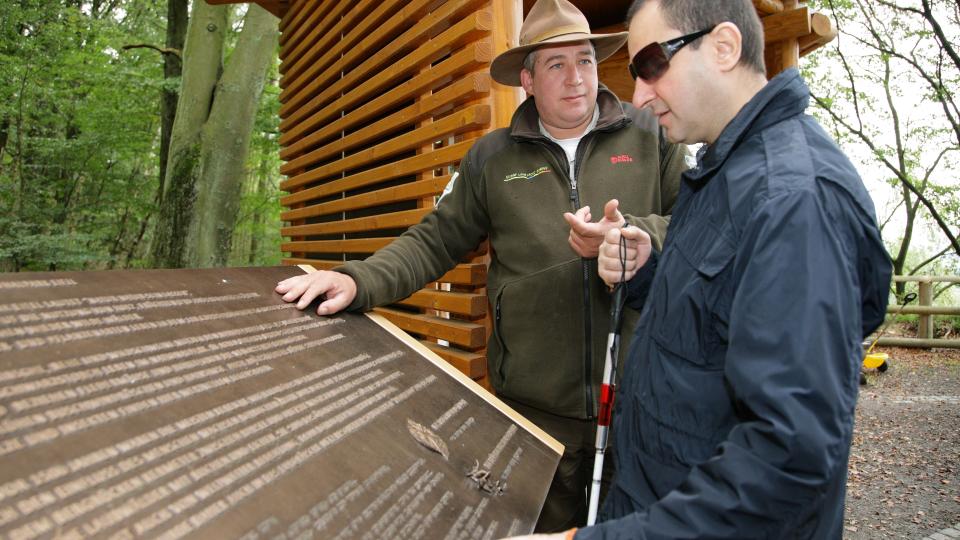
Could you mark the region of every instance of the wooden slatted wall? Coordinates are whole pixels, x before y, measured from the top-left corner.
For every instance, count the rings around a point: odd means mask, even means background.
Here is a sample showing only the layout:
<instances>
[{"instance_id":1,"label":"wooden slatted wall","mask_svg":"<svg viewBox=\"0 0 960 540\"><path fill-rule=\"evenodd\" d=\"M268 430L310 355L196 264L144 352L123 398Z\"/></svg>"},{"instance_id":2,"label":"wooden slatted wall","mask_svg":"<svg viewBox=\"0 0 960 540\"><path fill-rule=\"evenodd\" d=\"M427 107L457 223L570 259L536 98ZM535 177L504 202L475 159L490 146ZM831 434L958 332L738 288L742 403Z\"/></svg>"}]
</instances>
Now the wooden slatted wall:
<instances>
[{"instance_id":1,"label":"wooden slatted wall","mask_svg":"<svg viewBox=\"0 0 960 540\"><path fill-rule=\"evenodd\" d=\"M293 3L281 19L281 126L282 190L289 194L282 197L285 264L309 264L325 270L349 260L366 258L427 214L474 140L497 125L497 113L515 109L515 98L493 89L487 70L495 50L505 47L509 38L502 29L494 29L494 17L502 17L503 0L302 0ZM485 382L486 365L485 348L488 331L484 246L479 246L474 257L398 305L377 310L402 329L410 332L470 377Z\"/></svg>"}]
</instances>

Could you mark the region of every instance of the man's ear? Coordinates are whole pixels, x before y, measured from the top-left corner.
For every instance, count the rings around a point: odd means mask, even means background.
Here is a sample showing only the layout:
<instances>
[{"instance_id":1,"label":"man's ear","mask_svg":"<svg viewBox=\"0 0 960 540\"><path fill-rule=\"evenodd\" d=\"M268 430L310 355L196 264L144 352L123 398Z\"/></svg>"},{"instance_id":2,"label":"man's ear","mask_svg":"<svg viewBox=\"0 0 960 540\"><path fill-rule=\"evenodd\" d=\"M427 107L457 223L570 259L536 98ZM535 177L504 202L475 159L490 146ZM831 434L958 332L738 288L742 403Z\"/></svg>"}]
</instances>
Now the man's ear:
<instances>
[{"instance_id":1,"label":"man's ear","mask_svg":"<svg viewBox=\"0 0 960 540\"><path fill-rule=\"evenodd\" d=\"M525 68L522 68L520 74L521 85L528 96L533 95L533 75L530 71Z\"/></svg>"},{"instance_id":2,"label":"man's ear","mask_svg":"<svg viewBox=\"0 0 960 540\"><path fill-rule=\"evenodd\" d=\"M721 71L730 71L738 64L742 53L742 36L738 27L734 24L730 22L724 22L717 25L711 34L712 40L712 48L711 52L718 67Z\"/></svg>"}]
</instances>

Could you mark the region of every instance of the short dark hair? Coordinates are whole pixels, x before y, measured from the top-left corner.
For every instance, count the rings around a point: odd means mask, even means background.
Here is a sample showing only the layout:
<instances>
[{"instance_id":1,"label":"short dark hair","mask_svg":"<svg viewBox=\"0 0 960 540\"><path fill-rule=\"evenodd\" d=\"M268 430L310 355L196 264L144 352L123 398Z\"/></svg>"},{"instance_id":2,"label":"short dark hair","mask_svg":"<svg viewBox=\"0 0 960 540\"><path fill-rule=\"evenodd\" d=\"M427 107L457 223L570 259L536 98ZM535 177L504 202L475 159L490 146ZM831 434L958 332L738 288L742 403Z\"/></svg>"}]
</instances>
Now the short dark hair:
<instances>
[{"instance_id":1,"label":"short dark hair","mask_svg":"<svg viewBox=\"0 0 960 540\"><path fill-rule=\"evenodd\" d=\"M742 51L739 63L765 75L763 27L751 0L634 0L627 13L627 25L633 18L649 2L657 2L665 21L672 27L684 34L696 32L723 22L730 22L737 26L742 36ZM699 40L689 45L694 48L699 48Z\"/></svg>"}]
</instances>

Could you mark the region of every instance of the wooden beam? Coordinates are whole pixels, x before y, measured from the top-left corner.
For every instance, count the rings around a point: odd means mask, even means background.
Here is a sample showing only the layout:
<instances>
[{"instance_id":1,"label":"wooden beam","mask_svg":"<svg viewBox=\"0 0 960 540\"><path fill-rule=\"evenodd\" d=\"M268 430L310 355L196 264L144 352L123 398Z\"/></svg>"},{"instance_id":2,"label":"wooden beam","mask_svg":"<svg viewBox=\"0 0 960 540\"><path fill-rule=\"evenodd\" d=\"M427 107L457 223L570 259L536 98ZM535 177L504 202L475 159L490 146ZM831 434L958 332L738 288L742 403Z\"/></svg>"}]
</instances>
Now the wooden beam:
<instances>
[{"instance_id":1,"label":"wooden beam","mask_svg":"<svg viewBox=\"0 0 960 540\"><path fill-rule=\"evenodd\" d=\"M297 126L289 131L284 131L281 136L281 145L289 145L289 149L281 149L281 159L288 159L297 156L310 146L315 145L365 122L376 121L399 105L424 92L440 85L462 74L464 79L471 80L477 92L486 91L490 85L489 74L477 72L468 73L484 66L486 60L475 47L469 47L428 70L366 102L354 103L350 96L346 96L325 107ZM343 116L342 110L357 107Z\"/></svg>"},{"instance_id":2,"label":"wooden beam","mask_svg":"<svg viewBox=\"0 0 960 540\"><path fill-rule=\"evenodd\" d=\"M783 3L779 0L753 0L754 6L760 16L768 15L780 12L784 9Z\"/></svg>"},{"instance_id":3,"label":"wooden beam","mask_svg":"<svg viewBox=\"0 0 960 540\"><path fill-rule=\"evenodd\" d=\"M357 169L367 165L401 153L415 149L425 144L430 144L447 136L456 135L475 129L484 129L490 127L490 105L477 105L452 114L418 129L405 133L379 144L367 148L331 163L312 169L297 177L309 182L336 175L352 169Z\"/></svg>"},{"instance_id":4,"label":"wooden beam","mask_svg":"<svg viewBox=\"0 0 960 540\"><path fill-rule=\"evenodd\" d=\"M419 223L431 209L417 209L376 215L359 218L333 221L321 223L298 225L281 228L282 237L301 238L308 236L321 236L325 235L354 233L388 229L405 228Z\"/></svg>"},{"instance_id":5,"label":"wooden beam","mask_svg":"<svg viewBox=\"0 0 960 540\"><path fill-rule=\"evenodd\" d=\"M457 292L443 291L432 289L422 289L397 303L408 306L450 312L472 318L477 318L486 315L488 302L486 295Z\"/></svg>"},{"instance_id":6,"label":"wooden beam","mask_svg":"<svg viewBox=\"0 0 960 540\"><path fill-rule=\"evenodd\" d=\"M291 5L282 16L280 24L280 45L283 45L293 32L311 12L307 7L311 7L316 4L309 0L294 0Z\"/></svg>"},{"instance_id":7,"label":"wooden beam","mask_svg":"<svg viewBox=\"0 0 960 540\"><path fill-rule=\"evenodd\" d=\"M357 48L333 64L323 73L315 74L308 70L281 91L280 115L285 119L280 123L283 129L295 124L347 91L368 98L405 77L411 76L425 66L440 59L454 51L489 35L492 18L488 10L473 12L450 28L433 37L432 33L446 27L452 4L448 4L421 21L422 26L418 25L379 50L367 51L362 47ZM349 60L360 54L366 55L358 58L366 58L361 64L344 73ZM390 62L399 55L401 59Z\"/></svg>"},{"instance_id":8,"label":"wooden beam","mask_svg":"<svg viewBox=\"0 0 960 540\"><path fill-rule=\"evenodd\" d=\"M461 263L435 281L441 283L449 283L462 286L481 286L486 284L487 280L487 265L482 263Z\"/></svg>"},{"instance_id":9,"label":"wooden beam","mask_svg":"<svg viewBox=\"0 0 960 540\"><path fill-rule=\"evenodd\" d=\"M408 332L444 340L471 349L479 349L486 345L486 333L484 325L453 319L446 319L433 316L410 313L388 308L377 308L373 311L383 316L395 325Z\"/></svg>"},{"instance_id":10,"label":"wooden beam","mask_svg":"<svg viewBox=\"0 0 960 540\"><path fill-rule=\"evenodd\" d=\"M280 250L284 252L311 253L372 253L390 244L396 238L390 237L383 237L381 238L374 238L342 240L307 241L287 242L281 244Z\"/></svg>"},{"instance_id":11,"label":"wooden beam","mask_svg":"<svg viewBox=\"0 0 960 540\"><path fill-rule=\"evenodd\" d=\"M443 346L429 341L421 340L421 343L463 373L472 379L480 379L486 375L487 367L487 360L485 355L480 353L464 351L450 347Z\"/></svg>"},{"instance_id":12,"label":"wooden beam","mask_svg":"<svg viewBox=\"0 0 960 540\"><path fill-rule=\"evenodd\" d=\"M786 40L795 40L811 33L810 16L806 5L798 8L773 14L762 18L765 43L771 43L780 42Z\"/></svg>"},{"instance_id":13,"label":"wooden beam","mask_svg":"<svg viewBox=\"0 0 960 540\"><path fill-rule=\"evenodd\" d=\"M313 267L318 270L331 270L336 267L340 266L345 263L341 260L333 261L306 258L290 257L281 260L281 264L287 266L291 266L308 265Z\"/></svg>"},{"instance_id":14,"label":"wooden beam","mask_svg":"<svg viewBox=\"0 0 960 540\"><path fill-rule=\"evenodd\" d=\"M805 56L833 40L838 34L837 29L833 26L831 18L821 13L811 13L811 34L801 37L799 41L800 56Z\"/></svg>"},{"instance_id":15,"label":"wooden beam","mask_svg":"<svg viewBox=\"0 0 960 540\"><path fill-rule=\"evenodd\" d=\"M280 167L280 172L287 175L300 172L315 163L383 137L383 133L390 133L428 117L455 107L484 94L489 88L489 79L478 74L472 74L425 98L404 109L384 117L343 137L338 137L320 148L309 150L310 140L323 140L313 134L280 152L281 159L292 160ZM338 134L342 132L334 132L329 135Z\"/></svg>"},{"instance_id":16,"label":"wooden beam","mask_svg":"<svg viewBox=\"0 0 960 540\"><path fill-rule=\"evenodd\" d=\"M306 118L298 119L282 120L280 126L282 133L280 140L281 145L286 146L336 121L345 110L358 109L347 115L361 114L366 117L372 110L401 102L426 89L438 86L456 77L486 66L491 59L489 44L482 41L468 46L432 68L390 88L388 92L382 92L376 96L368 95L364 92L352 92L335 100Z\"/></svg>"},{"instance_id":17,"label":"wooden beam","mask_svg":"<svg viewBox=\"0 0 960 540\"><path fill-rule=\"evenodd\" d=\"M281 74L280 87L292 77L302 72L306 66L314 65L321 62L318 57L328 58L331 54L336 53L334 57L341 56L343 51L355 45L358 38L356 31L346 32L350 29L379 22L375 14L369 12L379 5L378 10L389 7L388 3L378 2L374 0L364 0L360 2L326 2L326 6L335 5L334 9L325 13L321 16L314 16L302 27L297 30L296 36L282 45L280 55L282 62L279 70ZM330 63L328 61L316 67L321 69Z\"/></svg>"},{"instance_id":18,"label":"wooden beam","mask_svg":"<svg viewBox=\"0 0 960 540\"><path fill-rule=\"evenodd\" d=\"M290 221L335 213L344 212L399 202L408 201L440 194L449 182L450 176L439 176L424 180L395 186L302 208L298 208L290 211L300 213L281 215L281 220ZM288 207L314 199L312 192L315 187L281 198L281 204ZM290 218L291 214L298 216ZM300 212L309 209L309 212Z\"/></svg>"},{"instance_id":19,"label":"wooden beam","mask_svg":"<svg viewBox=\"0 0 960 540\"><path fill-rule=\"evenodd\" d=\"M523 5L521 0L493 0L492 4L495 23L492 34L493 52L494 56L499 55L517 44L519 39L519 29L522 23L523 11ZM493 109L494 127L508 127L516 109L524 99L524 94L521 88L495 84L492 89L491 98Z\"/></svg>"},{"instance_id":20,"label":"wooden beam","mask_svg":"<svg viewBox=\"0 0 960 540\"><path fill-rule=\"evenodd\" d=\"M457 285L482 285L486 283L487 269L486 264L474 263L461 263L438 279L436 283L451 283ZM292 266L301 265L309 265L319 270L331 270L344 264L343 260L327 260L292 257L288 257L281 261L283 265L288 265Z\"/></svg>"},{"instance_id":21,"label":"wooden beam","mask_svg":"<svg viewBox=\"0 0 960 540\"><path fill-rule=\"evenodd\" d=\"M474 143L474 138L432 152L411 157L355 174L327 182L321 186L317 186L317 197L359 188L383 182L396 178L453 163L460 160ZM312 182L304 175L281 181L279 189L290 192Z\"/></svg>"}]
</instances>

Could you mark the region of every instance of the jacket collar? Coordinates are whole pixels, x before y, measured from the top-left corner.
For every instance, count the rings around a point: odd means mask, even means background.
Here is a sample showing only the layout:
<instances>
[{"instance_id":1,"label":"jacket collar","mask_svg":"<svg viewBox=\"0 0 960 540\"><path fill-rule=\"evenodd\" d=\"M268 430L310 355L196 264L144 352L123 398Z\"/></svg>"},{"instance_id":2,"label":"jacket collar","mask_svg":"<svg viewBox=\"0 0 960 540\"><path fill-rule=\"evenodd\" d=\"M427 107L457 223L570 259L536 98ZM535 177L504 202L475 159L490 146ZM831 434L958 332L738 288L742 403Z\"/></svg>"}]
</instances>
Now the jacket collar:
<instances>
[{"instance_id":1,"label":"jacket collar","mask_svg":"<svg viewBox=\"0 0 960 540\"><path fill-rule=\"evenodd\" d=\"M796 68L791 68L775 76L749 101L725 127L713 145L704 145L697 154L697 166L684 174L685 178L695 184L701 184L711 178L743 140L751 135L783 120L804 113L809 101L809 91Z\"/></svg>"},{"instance_id":2,"label":"jacket collar","mask_svg":"<svg viewBox=\"0 0 960 540\"><path fill-rule=\"evenodd\" d=\"M594 131L602 131L622 126L624 122L630 122L618 97L601 83L598 87L597 101L599 108L600 114ZM529 96L516 110L511 121L510 133L512 137L524 139L547 139L539 130L539 117L533 96Z\"/></svg>"}]
</instances>

